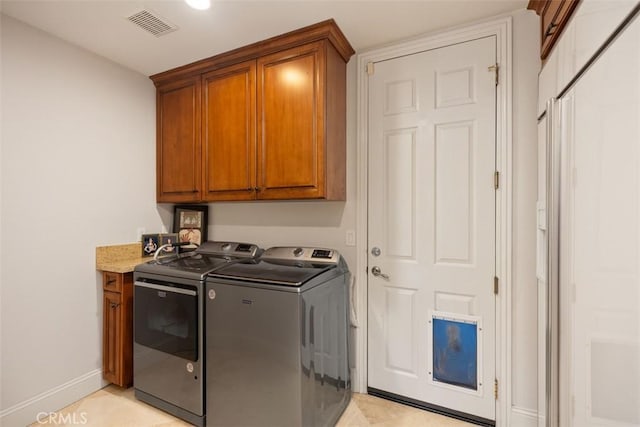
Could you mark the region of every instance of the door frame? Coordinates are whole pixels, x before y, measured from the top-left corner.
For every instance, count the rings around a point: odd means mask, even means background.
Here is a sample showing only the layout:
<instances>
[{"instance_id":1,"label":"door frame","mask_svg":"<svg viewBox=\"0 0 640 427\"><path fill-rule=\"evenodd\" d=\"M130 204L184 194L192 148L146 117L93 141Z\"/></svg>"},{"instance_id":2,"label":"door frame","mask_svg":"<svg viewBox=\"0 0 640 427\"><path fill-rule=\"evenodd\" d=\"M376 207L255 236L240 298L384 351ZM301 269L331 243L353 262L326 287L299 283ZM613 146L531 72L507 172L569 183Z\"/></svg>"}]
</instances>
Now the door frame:
<instances>
[{"instance_id":1,"label":"door frame","mask_svg":"<svg viewBox=\"0 0 640 427\"><path fill-rule=\"evenodd\" d=\"M352 299L357 314L356 323L355 363L357 368L352 379L354 391L366 393L368 364L367 343L368 329L367 322L368 280L367 276L368 250L368 86L367 68L369 64L484 37L496 36L496 51L499 68L499 82L496 95L496 167L500 174L500 184L496 194L496 273L499 280L499 291L496 297L496 328L495 369L499 390L496 406L496 426L508 426L510 421L511 393L511 351L512 309L511 299L512 271L512 52L512 16L505 16L429 34L358 54L357 59L357 208L356 216L357 226L356 240L357 254L355 272L356 282Z\"/></svg>"}]
</instances>

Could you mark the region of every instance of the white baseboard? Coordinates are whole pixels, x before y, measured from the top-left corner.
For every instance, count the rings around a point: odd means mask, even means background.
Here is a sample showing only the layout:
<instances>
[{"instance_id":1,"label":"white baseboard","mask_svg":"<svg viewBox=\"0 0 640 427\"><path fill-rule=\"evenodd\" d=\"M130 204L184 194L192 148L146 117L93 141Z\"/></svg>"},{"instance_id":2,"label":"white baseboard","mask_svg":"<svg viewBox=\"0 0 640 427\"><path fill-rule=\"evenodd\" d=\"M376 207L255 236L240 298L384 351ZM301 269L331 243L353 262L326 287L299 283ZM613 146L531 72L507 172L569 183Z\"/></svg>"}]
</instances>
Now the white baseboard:
<instances>
[{"instance_id":1,"label":"white baseboard","mask_svg":"<svg viewBox=\"0 0 640 427\"><path fill-rule=\"evenodd\" d=\"M102 378L102 369L97 369L63 384L17 404L0 412L0 426L26 426L37 421L38 414L53 412L57 411L104 387L107 383Z\"/></svg>"},{"instance_id":2,"label":"white baseboard","mask_svg":"<svg viewBox=\"0 0 640 427\"><path fill-rule=\"evenodd\" d=\"M513 406L511 407L510 426L508 427L537 427L538 415L537 411L519 407Z\"/></svg>"}]
</instances>

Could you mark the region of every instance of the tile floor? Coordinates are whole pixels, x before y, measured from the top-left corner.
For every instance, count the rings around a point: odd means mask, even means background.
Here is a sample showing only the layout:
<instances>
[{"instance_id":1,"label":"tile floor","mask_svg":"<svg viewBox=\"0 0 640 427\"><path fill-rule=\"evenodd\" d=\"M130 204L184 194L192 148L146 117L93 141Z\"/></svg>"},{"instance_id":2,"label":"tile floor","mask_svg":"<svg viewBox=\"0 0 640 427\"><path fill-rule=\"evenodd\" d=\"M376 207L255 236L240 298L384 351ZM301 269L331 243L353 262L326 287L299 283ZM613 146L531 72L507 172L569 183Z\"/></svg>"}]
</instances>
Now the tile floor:
<instances>
[{"instance_id":1,"label":"tile floor","mask_svg":"<svg viewBox=\"0 0 640 427\"><path fill-rule=\"evenodd\" d=\"M110 385L59 411L59 417L53 416L35 423L31 427L46 425L64 426L82 424L93 427L189 427L191 425L134 398L133 387L125 390L116 386ZM364 394L354 393L351 402L338 422L337 427L453 427L464 427L473 425L461 421Z\"/></svg>"}]
</instances>

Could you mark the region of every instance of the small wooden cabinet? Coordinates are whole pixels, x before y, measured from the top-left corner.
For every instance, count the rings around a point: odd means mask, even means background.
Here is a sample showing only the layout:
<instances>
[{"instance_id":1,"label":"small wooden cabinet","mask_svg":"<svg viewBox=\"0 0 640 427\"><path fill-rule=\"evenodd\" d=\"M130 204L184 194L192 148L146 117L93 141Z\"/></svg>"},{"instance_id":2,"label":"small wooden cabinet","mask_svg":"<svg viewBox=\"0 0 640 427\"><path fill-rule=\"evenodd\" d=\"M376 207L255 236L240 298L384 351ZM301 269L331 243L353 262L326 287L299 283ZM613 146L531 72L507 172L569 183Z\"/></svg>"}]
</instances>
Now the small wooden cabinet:
<instances>
[{"instance_id":1,"label":"small wooden cabinet","mask_svg":"<svg viewBox=\"0 0 640 427\"><path fill-rule=\"evenodd\" d=\"M541 42L540 55L541 59L546 59L549 55L551 51L580 0L530 0L528 4L527 8L535 11L540 17L540 44Z\"/></svg>"},{"instance_id":2,"label":"small wooden cabinet","mask_svg":"<svg viewBox=\"0 0 640 427\"><path fill-rule=\"evenodd\" d=\"M104 379L122 387L130 387L133 382L133 273L121 273L103 272L103 375Z\"/></svg>"},{"instance_id":3,"label":"small wooden cabinet","mask_svg":"<svg viewBox=\"0 0 640 427\"><path fill-rule=\"evenodd\" d=\"M355 52L332 19L151 77L157 88L158 151L157 184L157 202L208 202L222 200L286 199L313 199L346 200L346 63Z\"/></svg>"}]
</instances>

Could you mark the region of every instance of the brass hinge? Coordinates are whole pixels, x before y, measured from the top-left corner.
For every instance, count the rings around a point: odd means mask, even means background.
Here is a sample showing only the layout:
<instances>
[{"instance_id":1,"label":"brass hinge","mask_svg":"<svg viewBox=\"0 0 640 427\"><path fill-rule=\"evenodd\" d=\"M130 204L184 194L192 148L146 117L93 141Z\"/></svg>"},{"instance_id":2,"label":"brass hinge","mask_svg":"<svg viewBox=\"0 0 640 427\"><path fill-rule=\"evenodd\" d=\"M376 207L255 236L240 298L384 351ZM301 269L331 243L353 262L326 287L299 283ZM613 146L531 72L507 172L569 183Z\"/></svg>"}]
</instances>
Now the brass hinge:
<instances>
[{"instance_id":1,"label":"brass hinge","mask_svg":"<svg viewBox=\"0 0 640 427\"><path fill-rule=\"evenodd\" d=\"M494 277L494 294L497 295L498 295L499 289L499 281L498 277Z\"/></svg>"},{"instance_id":2,"label":"brass hinge","mask_svg":"<svg viewBox=\"0 0 640 427\"><path fill-rule=\"evenodd\" d=\"M372 62L368 62L366 66L366 73L369 75L373 75L374 73L374 63Z\"/></svg>"},{"instance_id":3,"label":"brass hinge","mask_svg":"<svg viewBox=\"0 0 640 427\"><path fill-rule=\"evenodd\" d=\"M494 381L494 394L495 400L498 400L498 381L496 378Z\"/></svg>"},{"instance_id":4,"label":"brass hinge","mask_svg":"<svg viewBox=\"0 0 640 427\"><path fill-rule=\"evenodd\" d=\"M497 63L493 65L488 67L489 72L490 71L494 71L495 75L495 85L497 86L499 83L499 66Z\"/></svg>"},{"instance_id":5,"label":"brass hinge","mask_svg":"<svg viewBox=\"0 0 640 427\"><path fill-rule=\"evenodd\" d=\"M498 171L496 171L494 175L494 187L495 189L499 189L500 187L500 172Z\"/></svg>"}]
</instances>

